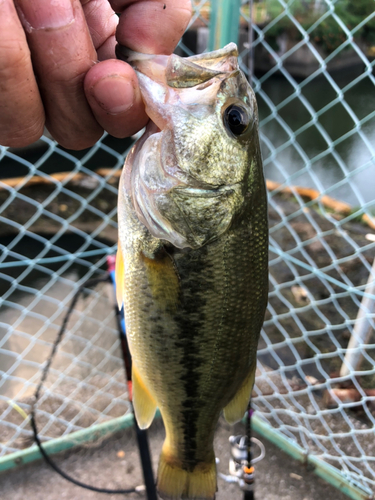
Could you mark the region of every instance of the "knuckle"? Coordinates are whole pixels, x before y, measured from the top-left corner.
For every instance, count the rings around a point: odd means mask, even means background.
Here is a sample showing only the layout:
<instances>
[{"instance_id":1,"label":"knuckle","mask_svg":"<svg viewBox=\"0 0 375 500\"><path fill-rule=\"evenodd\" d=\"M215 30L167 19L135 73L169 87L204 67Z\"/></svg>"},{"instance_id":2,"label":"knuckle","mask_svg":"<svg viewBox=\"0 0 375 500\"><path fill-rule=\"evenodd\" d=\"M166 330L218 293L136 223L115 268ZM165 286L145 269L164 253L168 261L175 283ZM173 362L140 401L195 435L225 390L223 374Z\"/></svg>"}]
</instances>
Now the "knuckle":
<instances>
[{"instance_id":1,"label":"knuckle","mask_svg":"<svg viewBox=\"0 0 375 500\"><path fill-rule=\"evenodd\" d=\"M49 86L50 89L60 89L71 94L80 93L81 91L83 81L87 72L92 67L76 59L73 66L71 61L61 61L58 66L44 68L43 81L43 86Z\"/></svg>"},{"instance_id":2,"label":"knuckle","mask_svg":"<svg viewBox=\"0 0 375 500\"><path fill-rule=\"evenodd\" d=\"M30 52L20 43L10 43L10 40L5 44L3 40L0 46L0 78L3 85L9 84L25 75L25 71L31 71L31 67Z\"/></svg>"},{"instance_id":3,"label":"knuckle","mask_svg":"<svg viewBox=\"0 0 375 500\"><path fill-rule=\"evenodd\" d=\"M8 147L17 148L25 147L30 145L37 141L43 135L44 127L44 123L34 123L29 126L23 127L12 128L2 132L0 130L0 144Z\"/></svg>"},{"instance_id":4,"label":"knuckle","mask_svg":"<svg viewBox=\"0 0 375 500\"><path fill-rule=\"evenodd\" d=\"M101 137L103 133L103 130L98 131L94 131L90 133L84 134L77 134L69 133L69 135L61 131L50 131L52 137L64 148L77 151L89 148L93 146Z\"/></svg>"}]
</instances>

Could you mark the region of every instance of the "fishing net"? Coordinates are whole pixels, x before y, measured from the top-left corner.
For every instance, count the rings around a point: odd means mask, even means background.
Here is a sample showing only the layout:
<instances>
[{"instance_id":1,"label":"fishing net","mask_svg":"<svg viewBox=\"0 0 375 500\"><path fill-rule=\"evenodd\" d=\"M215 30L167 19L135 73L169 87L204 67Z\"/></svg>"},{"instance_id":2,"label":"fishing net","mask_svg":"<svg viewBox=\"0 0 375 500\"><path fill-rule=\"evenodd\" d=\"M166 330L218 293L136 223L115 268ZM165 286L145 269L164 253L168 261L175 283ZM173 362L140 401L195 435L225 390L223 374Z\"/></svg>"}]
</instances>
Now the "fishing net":
<instances>
[{"instance_id":1,"label":"fishing net","mask_svg":"<svg viewBox=\"0 0 375 500\"><path fill-rule=\"evenodd\" d=\"M375 253L375 104L374 100L375 14L372 2L348 0L292 1L241 2L238 19L240 59L243 70L250 76L258 100L263 158L269 193L270 233L270 286L269 305L259 347L259 362L253 401L254 412L294 444L334 466L345 477L371 496L375 491L375 305L375 275L373 264ZM119 174L132 140L118 140L105 134L92 149L74 153L59 146L47 134L30 148L19 149L0 148L0 289L0 461L33 444L29 416L32 395L74 293L89 279L99 277L106 271L106 258L115 252L117 241L116 203ZM43 442L117 420L130 412L114 306L113 286L104 282L87 289L75 307L39 402L39 432ZM208 48L210 1L194 2L192 25L177 49L182 56Z\"/></svg>"},{"instance_id":2,"label":"fishing net","mask_svg":"<svg viewBox=\"0 0 375 500\"><path fill-rule=\"evenodd\" d=\"M241 17L248 23L253 19L253 45L244 37L241 54L244 69L254 66L253 86L258 100L265 174L268 180L270 217L270 285L269 306L259 347L258 375L255 389L254 408L274 427L307 452L315 455L338 468L346 478L361 486L369 495L375 491L375 444L374 440L375 408L375 285L375 238L375 162L375 102L365 98L375 92L373 35L375 12L370 2L326 1L313 2L254 2L252 12L247 1L241 6Z\"/></svg>"}]
</instances>

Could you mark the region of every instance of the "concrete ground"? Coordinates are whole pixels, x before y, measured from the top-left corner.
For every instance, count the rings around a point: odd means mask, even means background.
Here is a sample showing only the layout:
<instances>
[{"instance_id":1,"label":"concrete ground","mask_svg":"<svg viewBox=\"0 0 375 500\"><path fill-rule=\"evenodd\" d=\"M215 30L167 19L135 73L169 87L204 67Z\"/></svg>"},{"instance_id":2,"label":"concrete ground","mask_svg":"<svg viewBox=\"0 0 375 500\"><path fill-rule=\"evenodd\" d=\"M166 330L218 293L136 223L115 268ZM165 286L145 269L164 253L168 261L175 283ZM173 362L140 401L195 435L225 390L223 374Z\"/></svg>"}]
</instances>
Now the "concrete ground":
<instances>
[{"instance_id":1,"label":"concrete ground","mask_svg":"<svg viewBox=\"0 0 375 500\"><path fill-rule=\"evenodd\" d=\"M128 429L92 446L85 446L66 453L55 456L56 463L66 472L82 482L108 489L124 489L142 484L142 476L135 437L133 429ZM333 498L337 500L347 500L348 497L329 485L270 443L263 441L266 447L266 457L255 466L255 500L315 500L325 498ZM0 474L0 500L85 500L146 499L144 494L119 495L98 493L83 489L65 480L42 461ZM233 434L243 434L244 428L239 424L234 429L221 419L218 428L215 441L215 450L220 462L218 467L221 472L227 473L229 454L228 437ZM155 471L159 452L164 438L164 431L161 421L157 420L148 432ZM216 500L239 500L244 497L236 484L228 484L219 478Z\"/></svg>"}]
</instances>

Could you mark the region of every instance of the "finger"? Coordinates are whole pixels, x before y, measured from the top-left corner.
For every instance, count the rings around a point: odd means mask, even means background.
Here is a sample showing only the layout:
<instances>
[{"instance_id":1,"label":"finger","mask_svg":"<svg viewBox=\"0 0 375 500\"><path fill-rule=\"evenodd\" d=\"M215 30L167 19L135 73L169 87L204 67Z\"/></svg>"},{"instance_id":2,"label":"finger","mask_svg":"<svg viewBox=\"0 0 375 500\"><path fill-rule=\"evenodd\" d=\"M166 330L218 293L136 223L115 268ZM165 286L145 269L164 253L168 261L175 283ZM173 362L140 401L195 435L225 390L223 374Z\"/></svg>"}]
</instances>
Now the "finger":
<instances>
[{"instance_id":1,"label":"finger","mask_svg":"<svg viewBox=\"0 0 375 500\"><path fill-rule=\"evenodd\" d=\"M113 10L107 0L81 0L81 2L93 44L98 54L98 58L101 60L105 58L114 58L115 34L118 23L118 17Z\"/></svg>"},{"instance_id":2,"label":"finger","mask_svg":"<svg viewBox=\"0 0 375 500\"><path fill-rule=\"evenodd\" d=\"M112 0L111 4L114 10L119 12L124 11L120 18L117 33L117 39L119 43L133 50L144 53L165 54L171 54L184 32L191 18L191 0Z\"/></svg>"},{"instance_id":3,"label":"finger","mask_svg":"<svg viewBox=\"0 0 375 500\"><path fill-rule=\"evenodd\" d=\"M32 0L16 0L16 5L27 36L29 46L31 51L34 70L37 76L40 89L46 113L46 125L51 134L62 146L72 149L81 149L92 146L102 135L102 129L96 121L84 94L83 83L84 77L88 70L95 64L97 57L87 26L82 8L79 0Z\"/></svg>"},{"instance_id":4,"label":"finger","mask_svg":"<svg viewBox=\"0 0 375 500\"><path fill-rule=\"evenodd\" d=\"M145 112L135 72L129 65L117 60L108 60L100 63L90 69L86 76L84 84L87 98L91 106L91 108L97 120L103 128L115 137L122 138L132 135L142 128L147 123L148 118Z\"/></svg>"},{"instance_id":5,"label":"finger","mask_svg":"<svg viewBox=\"0 0 375 500\"><path fill-rule=\"evenodd\" d=\"M20 147L28 145L37 140L43 134L44 120L44 110L34 75L29 51L24 33L12 0L2 0L0 4L0 144L13 147Z\"/></svg>"},{"instance_id":6,"label":"finger","mask_svg":"<svg viewBox=\"0 0 375 500\"><path fill-rule=\"evenodd\" d=\"M117 43L115 36L112 36L106 40L97 51L98 59L99 61L103 61L107 59L112 59L116 57L115 50Z\"/></svg>"}]
</instances>

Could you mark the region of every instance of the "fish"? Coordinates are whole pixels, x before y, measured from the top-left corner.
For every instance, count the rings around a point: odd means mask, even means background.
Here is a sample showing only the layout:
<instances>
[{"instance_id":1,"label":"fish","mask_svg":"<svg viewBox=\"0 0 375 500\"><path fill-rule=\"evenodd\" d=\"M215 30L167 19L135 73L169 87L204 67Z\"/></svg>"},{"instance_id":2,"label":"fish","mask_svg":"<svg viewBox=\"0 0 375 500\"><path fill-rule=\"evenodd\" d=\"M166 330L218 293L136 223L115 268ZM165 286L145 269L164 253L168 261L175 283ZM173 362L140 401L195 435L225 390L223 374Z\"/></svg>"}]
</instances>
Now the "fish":
<instances>
[{"instance_id":1,"label":"fish","mask_svg":"<svg viewBox=\"0 0 375 500\"><path fill-rule=\"evenodd\" d=\"M232 43L219 50L189 57L140 54L117 46L117 57L127 61L135 69L149 122L142 137L137 141L127 156L119 185L118 212L119 241L116 262L116 288L119 307L124 306L127 336L132 359L132 380L134 413L140 428L149 428L158 406L164 423L166 435L159 461L157 483L158 494L165 500L213 500L217 490L216 464L213 443L215 430L221 412L231 425L244 416L252 391L255 377L257 345L266 309L268 290L268 233L267 200L259 138L257 105L254 93L239 66L237 45Z\"/></svg>"}]
</instances>

